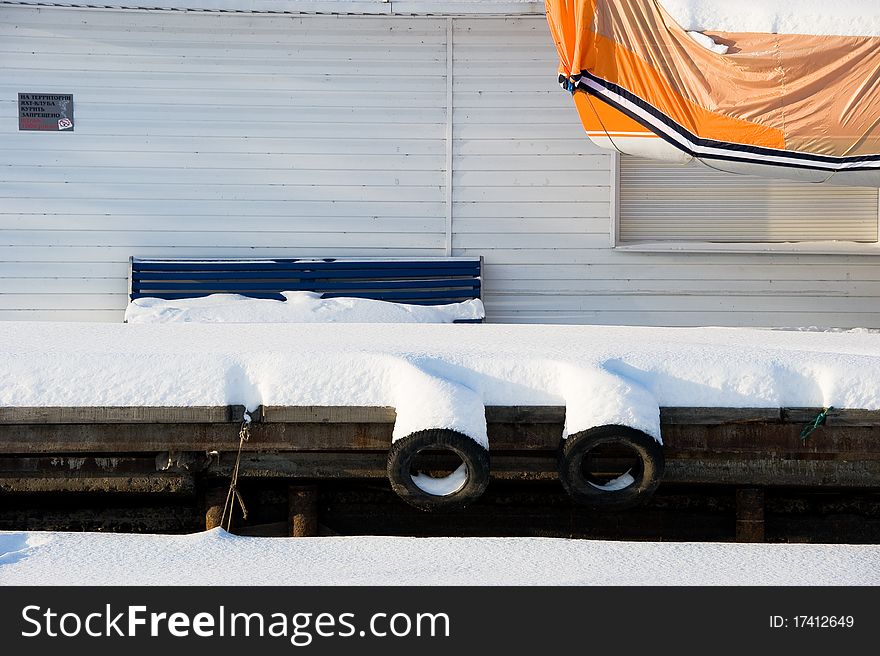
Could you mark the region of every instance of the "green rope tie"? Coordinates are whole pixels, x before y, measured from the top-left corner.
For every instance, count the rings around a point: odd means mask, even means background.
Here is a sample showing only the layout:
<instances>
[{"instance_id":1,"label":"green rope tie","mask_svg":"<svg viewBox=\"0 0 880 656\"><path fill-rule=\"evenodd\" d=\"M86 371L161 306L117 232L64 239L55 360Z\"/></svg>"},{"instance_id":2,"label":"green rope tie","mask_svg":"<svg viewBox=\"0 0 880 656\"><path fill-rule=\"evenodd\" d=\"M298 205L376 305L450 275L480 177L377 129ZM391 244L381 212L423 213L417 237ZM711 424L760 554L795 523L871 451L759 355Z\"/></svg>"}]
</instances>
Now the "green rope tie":
<instances>
[{"instance_id":1,"label":"green rope tie","mask_svg":"<svg viewBox=\"0 0 880 656\"><path fill-rule=\"evenodd\" d=\"M804 441L821 426L825 423L828 415L834 408L830 406L821 411L811 422L804 426L800 434L800 439Z\"/></svg>"}]
</instances>

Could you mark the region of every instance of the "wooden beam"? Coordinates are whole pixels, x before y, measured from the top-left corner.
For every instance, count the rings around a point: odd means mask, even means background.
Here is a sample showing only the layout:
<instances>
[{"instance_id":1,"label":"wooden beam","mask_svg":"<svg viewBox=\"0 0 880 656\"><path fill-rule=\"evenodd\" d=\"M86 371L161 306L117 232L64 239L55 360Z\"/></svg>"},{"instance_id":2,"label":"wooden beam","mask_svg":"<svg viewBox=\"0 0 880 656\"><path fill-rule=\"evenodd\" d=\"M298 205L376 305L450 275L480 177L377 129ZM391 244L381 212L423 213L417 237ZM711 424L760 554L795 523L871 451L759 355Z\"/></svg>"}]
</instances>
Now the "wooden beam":
<instances>
[{"instance_id":1,"label":"wooden beam","mask_svg":"<svg viewBox=\"0 0 880 656\"><path fill-rule=\"evenodd\" d=\"M170 407L0 407L0 424L77 424L144 423L174 424L187 423L240 423L246 410L243 405L227 406ZM712 425L750 423L805 423L814 419L823 408L741 408L665 407L661 410L661 424ZM393 423L397 416L393 407L351 406L264 406L251 413L253 421L279 423ZM487 421L501 423L549 423L560 424L564 422L565 410L564 406L487 406L486 412ZM880 426L880 410L834 409L828 413L827 425L852 426Z\"/></svg>"},{"instance_id":2,"label":"wooden beam","mask_svg":"<svg viewBox=\"0 0 880 656\"><path fill-rule=\"evenodd\" d=\"M395 408L389 407L335 406L261 406L261 421L273 423L393 423L396 418Z\"/></svg>"},{"instance_id":3,"label":"wooden beam","mask_svg":"<svg viewBox=\"0 0 880 656\"><path fill-rule=\"evenodd\" d=\"M312 406L305 407L273 406L263 406L262 411L263 421L294 423L333 422L377 423L394 422L396 415L393 407L352 407ZM661 409L661 422L669 424L720 424L735 423L778 422L782 420L782 408L732 408L670 407ZM548 423L563 424L565 419L565 406L486 406L486 422L511 423ZM874 418L875 423L880 424L880 412ZM812 412L814 417L819 410ZM861 413L865 411L848 411Z\"/></svg>"},{"instance_id":4,"label":"wooden beam","mask_svg":"<svg viewBox=\"0 0 880 656\"><path fill-rule=\"evenodd\" d=\"M764 491L760 488L738 488L736 492L736 542L760 543L765 541L764 498Z\"/></svg>"},{"instance_id":5,"label":"wooden beam","mask_svg":"<svg viewBox=\"0 0 880 656\"><path fill-rule=\"evenodd\" d=\"M831 411L827 425L806 440L799 439L805 418L813 419L819 409L724 409L664 408L662 430L669 482L767 486L829 486L867 488L880 486L880 422L880 413L872 411ZM244 408L177 409L178 423L153 422L141 407L125 415L120 408L105 409L107 414L94 414L98 409L80 409L85 413L71 417L64 409L50 409L56 415L8 412L0 427L0 479L93 479L93 483L70 484L100 489L102 480L130 476L147 482L141 486L152 490L164 469L169 476L200 474L209 464L207 454L216 451L221 455L209 468L212 474L229 476L228 462L238 447L238 420ZM392 408L268 407L256 414L249 441L245 443L245 475L296 478L384 478L386 457L394 420ZM561 436L565 409L556 406L487 407L493 478L512 480L552 480L556 478L556 452ZM223 422L191 422L199 416L223 417ZM43 418L37 423L18 423L16 419ZM76 423L89 418L107 420L99 423ZM49 419L64 419L66 423L50 423Z\"/></svg>"},{"instance_id":6,"label":"wooden beam","mask_svg":"<svg viewBox=\"0 0 880 656\"><path fill-rule=\"evenodd\" d=\"M215 528L222 527L223 511L226 501L230 485L226 484L212 484L206 489L204 502L205 512L205 530L211 530Z\"/></svg>"},{"instance_id":7,"label":"wooden beam","mask_svg":"<svg viewBox=\"0 0 880 656\"><path fill-rule=\"evenodd\" d=\"M681 407L667 407L661 409L661 424L710 425L752 423L776 423L782 420L782 411L778 408L729 408Z\"/></svg>"},{"instance_id":8,"label":"wooden beam","mask_svg":"<svg viewBox=\"0 0 880 656\"><path fill-rule=\"evenodd\" d=\"M805 440L800 438L803 423L757 424L741 424L705 425L663 425L661 429L666 457L670 459L686 458L779 457L808 459L817 458L834 458L854 460L877 459L880 455L880 426L825 426Z\"/></svg>"},{"instance_id":9,"label":"wooden beam","mask_svg":"<svg viewBox=\"0 0 880 656\"><path fill-rule=\"evenodd\" d=\"M229 406L173 407L0 407L0 424L53 424L144 423L214 423L241 422L245 409L242 405ZM792 422L805 422L815 417L822 408L731 408L670 407L661 409L661 422L668 424L714 424L787 421ZM251 413L253 420L278 423L393 423L397 414L392 407L329 406L264 406ZM563 423L565 414L564 406L487 406L486 411L487 421L503 423ZM831 410L828 421L842 425L880 425L880 410Z\"/></svg>"},{"instance_id":10,"label":"wooden beam","mask_svg":"<svg viewBox=\"0 0 880 656\"><path fill-rule=\"evenodd\" d=\"M880 410L832 409L827 414L824 426L875 426L880 425ZM784 408L782 412L783 420L787 422L802 424L812 423L823 408Z\"/></svg>"},{"instance_id":11,"label":"wooden beam","mask_svg":"<svg viewBox=\"0 0 880 656\"><path fill-rule=\"evenodd\" d=\"M667 460L663 481L669 483L794 487L834 487L868 489L880 487L880 461L802 460L774 458L756 458L745 460L715 460L703 459L681 460Z\"/></svg>"},{"instance_id":12,"label":"wooden beam","mask_svg":"<svg viewBox=\"0 0 880 656\"><path fill-rule=\"evenodd\" d=\"M180 469L162 471L158 468L155 456L133 457L129 456L111 457L89 456L6 456L0 457L0 492L120 492L194 494L195 489L193 472Z\"/></svg>"},{"instance_id":13,"label":"wooden beam","mask_svg":"<svg viewBox=\"0 0 880 656\"><path fill-rule=\"evenodd\" d=\"M665 483L708 484L747 486L844 487L865 489L880 487L880 461L800 460L764 457L745 460L711 459L666 460ZM241 476L246 477L328 479L381 479L385 477L387 453L383 452L277 452L273 453L248 453L242 457ZM535 452L530 454L496 453L491 456L491 477L496 480L558 480L557 461L555 452ZM234 453L224 454L209 467L208 474L228 477L234 464Z\"/></svg>"},{"instance_id":14,"label":"wooden beam","mask_svg":"<svg viewBox=\"0 0 880 656\"><path fill-rule=\"evenodd\" d=\"M34 474L30 475L11 475L4 473L0 475L0 493L109 493L113 492L124 493L136 493L186 495L195 494L195 485L192 476L177 474L172 475L162 474L127 476L91 476Z\"/></svg>"},{"instance_id":15,"label":"wooden beam","mask_svg":"<svg viewBox=\"0 0 880 656\"><path fill-rule=\"evenodd\" d=\"M102 453L109 454L158 452L163 451L207 451L237 448L239 441L239 423L187 423L173 424L151 423L41 424L0 424L0 453L11 454L62 453Z\"/></svg>"},{"instance_id":16,"label":"wooden beam","mask_svg":"<svg viewBox=\"0 0 880 656\"><path fill-rule=\"evenodd\" d=\"M9 474L14 475L18 474L27 475L43 474L65 476L88 476L92 477L137 475L161 473L162 469L159 467L155 456L136 456L132 455L103 457L98 455L76 455L11 456L5 455L0 458L0 475Z\"/></svg>"},{"instance_id":17,"label":"wooden beam","mask_svg":"<svg viewBox=\"0 0 880 656\"><path fill-rule=\"evenodd\" d=\"M318 535L318 485L293 485L289 487L289 536L294 537L313 537Z\"/></svg>"},{"instance_id":18,"label":"wooden beam","mask_svg":"<svg viewBox=\"0 0 880 656\"><path fill-rule=\"evenodd\" d=\"M131 423L166 424L189 423L241 423L246 408L240 405L228 406L156 407L114 407L110 406L94 407L0 407L0 424L98 424Z\"/></svg>"},{"instance_id":19,"label":"wooden beam","mask_svg":"<svg viewBox=\"0 0 880 656\"><path fill-rule=\"evenodd\" d=\"M487 406L486 411L486 422L493 423L514 424L518 423L537 424L557 424L561 426L565 420L565 408L561 406Z\"/></svg>"},{"instance_id":20,"label":"wooden beam","mask_svg":"<svg viewBox=\"0 0 880 656\"><path fill-rule=\"evenodd\" d=\"M117 453L173 451L221 451L239 448L238 424L79 424L67 425L45 424L0 424L0 453L16 454L39 453ZM393 423L252 423L249 440L243 447L247 451L287 450L292 451L388 450L392 440ZM556 448L562 435L562 424L489 424L489 438L494 450L543 450Z\"/></svg>"},{"instance_id":21,"label":"wooden beam","mask_svg":"<svg viewBox=\"0 0 880 656\"><path fill-rule=\"evenodd\" d=\"M238 424L146 424L0 424L0 454L101 453L113 454L170 451L224 451L238 448ZM661 427L667 458L710 457L712 453L755 455L759 456L778 455L804 458L842 456L852 459L880 459L880 426L827 426L804 441L799 436L803 425L799 423L747 423L705 425L665 424ZM251 424L251 437L244 447L246 451L336 451L387 450L391 443L393 423L261 423ZM489 422L488 435L492 451L512 451L525 452L557 449L562 433L562 423L499 423Z\"/></svg>"},{"instance_id":22,"label":"wooden beam","mask_svg":"<svg viewBox=\"0 0 880 656\"><path fill-rule=\"evenodd\" d=\"M155 457L126 457L104 458L68 456L7 456L0 458L0 491L50 491L54 490L95 491L193 492L193 476L230 476L236 453L230 449L209 460L201 453L191 453L192 458L177 457L170 464L166 453L162 463ZM796 458L756 454L746 457L709 451L701 457L667 458L664 482L671 483L752 486L845 487L863 489L880 488L880 459ZM242 477L327 479L381 479L385 477L387 453L383 451L345 451L289 452L245 452L242 461ZM557 464L555 451L497 452L491 454L493 480L557 480Z\"/></svg>"}]
</instances>

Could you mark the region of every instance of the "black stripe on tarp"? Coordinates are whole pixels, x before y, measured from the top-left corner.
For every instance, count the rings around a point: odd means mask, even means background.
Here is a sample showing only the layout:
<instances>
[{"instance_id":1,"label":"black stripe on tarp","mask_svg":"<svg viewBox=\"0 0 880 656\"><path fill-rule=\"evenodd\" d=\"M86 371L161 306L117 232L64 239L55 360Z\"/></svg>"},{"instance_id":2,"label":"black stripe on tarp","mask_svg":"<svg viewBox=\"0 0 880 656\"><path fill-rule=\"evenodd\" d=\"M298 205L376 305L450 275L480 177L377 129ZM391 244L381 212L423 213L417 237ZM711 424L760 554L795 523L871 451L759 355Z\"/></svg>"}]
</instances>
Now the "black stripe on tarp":
<instances>
[{"instance_id":1,"label":"black stripe on tarp","mask_svg":"<svg viewBox=\"0 0 880 656\"><path fill-rule=\"evenodd\" d=\"M652 105L624 88L584 71L579 75L572 78L579 89L598 99L634 120L680 150L694 157L794 168L835 172L875 171L880 169L880 155L867 155L847 157L838 157L780 150L729 142L725 142L698 137ZM609 98L598 94L580 81L582 77L586 77L600 85L611 93L619 96L636 105L665 125L698 147L719 149L750 154L824 163L827 166L814 166L784 162L763 162L748 158L703 153L681 144L646 122L640 117ZM847 164L855 162L875 163L875 166L853 167L841 168L833 165Z\"/></svg>"},{"instance_id":2,"label":"black stripe on tarp","mask_svg":"<svg viewBox=\"0 0 880 656\"><path fill-rule=\"evenodd\" d=\"M634 120L648 129L653 133L679 150L698 159L710 159L743 163L754 165L816 171L834 174L836 170L828 167L812 166L808 164L798 164L786 162L769 162L731 155L721 155L717 154L705 155L695 151L682 145L663 132L659 132L652 126L646 124L636 115L621 105L608 98L593 93L585 89L592 97L601 101ZM875 171L879 169L869 167L855 167L841 170L846 172L853 171ZM613 137L607 137L613 141Z\"/></svg>"}]
</instances>

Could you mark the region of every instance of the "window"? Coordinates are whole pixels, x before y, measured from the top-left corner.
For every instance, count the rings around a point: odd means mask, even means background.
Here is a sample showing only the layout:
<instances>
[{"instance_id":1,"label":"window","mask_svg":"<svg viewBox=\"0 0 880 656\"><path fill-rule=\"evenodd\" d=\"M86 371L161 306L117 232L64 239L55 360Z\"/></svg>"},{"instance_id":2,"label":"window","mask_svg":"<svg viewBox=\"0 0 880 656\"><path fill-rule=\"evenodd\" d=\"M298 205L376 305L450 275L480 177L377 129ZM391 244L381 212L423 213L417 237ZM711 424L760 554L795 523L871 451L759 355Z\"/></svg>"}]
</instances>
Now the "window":
<instances>
[{"instance_id":1,"label":"window","mask_svg":"<svg viewBox=\"0 0 880 656\"><path fill-rule=\"evenodd\" d=\"M694 163L685 166L624 156L620 156L618 183L618 220L616 246L671 242L686 242L723 244L805 242L854 242L864 244L878 242L878 189L805 183L725 173Z\"/></svg>"}]
</instances>

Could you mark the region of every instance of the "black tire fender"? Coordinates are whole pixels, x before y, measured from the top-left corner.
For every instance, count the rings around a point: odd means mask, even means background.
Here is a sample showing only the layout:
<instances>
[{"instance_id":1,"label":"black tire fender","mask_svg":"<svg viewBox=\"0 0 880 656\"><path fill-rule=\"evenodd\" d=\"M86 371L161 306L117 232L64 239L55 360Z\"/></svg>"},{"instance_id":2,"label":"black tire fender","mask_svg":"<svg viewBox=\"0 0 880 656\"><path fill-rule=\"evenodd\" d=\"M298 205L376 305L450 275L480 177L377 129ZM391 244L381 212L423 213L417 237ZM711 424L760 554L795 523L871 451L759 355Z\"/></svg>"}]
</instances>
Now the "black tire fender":
<instances>
[{"instance_id":1,"label":"black tire fender","mask_svg":"<svg viewBox=\"0 0 880 656\"><path fill-rule=\"evenodd\" d=\"M489 481L490 464L488 451L471 438L459 432L446 429L430 429L416 432L394 441L388 455L387 466L387 475L393 489L403 501L414 507L427 512L448 511L461 509L479 498L485 490ZM414 458L423 450L434 450L451 452L460 458L466 471L466 477L460 487L446 494L432 494L418 485L411 474Z\"/></svg>"},{"instance_id":2,"label":"black tire fender","mask_svg":"<svg viewBox=\"0 0 880 656\"><path fill-rule=\"evenodd\" d=\"M616 510L635 506L648 499L656 490L664 474L665 460L661 444L653 437L644 432L630 427L618 425L605 425L578 432L563 440L560 445L558 463L560 480L571 497L579 503L598 509ZM584 470L584 461L590 452L601 445L621 445L634 452L639 462L634 471L628 472L634 480L624 487L609 489L590 481Z\"/></svg>"}]
</instances>

